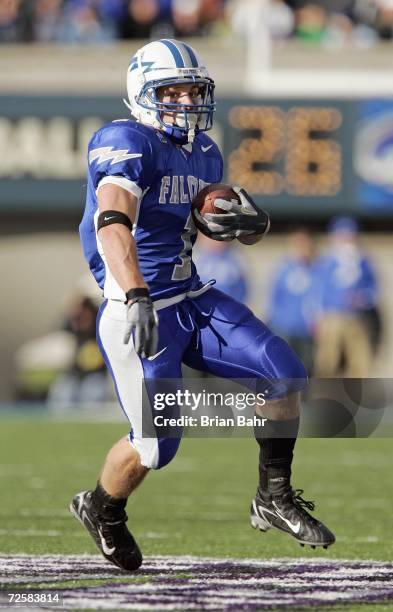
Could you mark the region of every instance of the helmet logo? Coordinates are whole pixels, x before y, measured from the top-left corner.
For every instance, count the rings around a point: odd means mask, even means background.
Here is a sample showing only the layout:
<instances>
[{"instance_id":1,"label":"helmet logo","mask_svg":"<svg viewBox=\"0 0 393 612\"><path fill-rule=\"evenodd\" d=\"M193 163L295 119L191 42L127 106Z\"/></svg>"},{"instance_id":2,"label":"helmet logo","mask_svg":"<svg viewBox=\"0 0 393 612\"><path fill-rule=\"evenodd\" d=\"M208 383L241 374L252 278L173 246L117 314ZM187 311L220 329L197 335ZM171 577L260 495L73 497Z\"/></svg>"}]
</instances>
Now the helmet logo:
<instances>
[{"instance_id":1,"label":"helmet logo","mask_svg":"<svg viewBox=\"0 0 393 612\"><path fill-rule=\"evenodd\" d=\"M156 62L141 62L142 72L145 73L150 71L155 63ZM132 62L129 67L130 72L138 68L138 62L136 58L133 58Z\"/></svg>"}]
</instances>

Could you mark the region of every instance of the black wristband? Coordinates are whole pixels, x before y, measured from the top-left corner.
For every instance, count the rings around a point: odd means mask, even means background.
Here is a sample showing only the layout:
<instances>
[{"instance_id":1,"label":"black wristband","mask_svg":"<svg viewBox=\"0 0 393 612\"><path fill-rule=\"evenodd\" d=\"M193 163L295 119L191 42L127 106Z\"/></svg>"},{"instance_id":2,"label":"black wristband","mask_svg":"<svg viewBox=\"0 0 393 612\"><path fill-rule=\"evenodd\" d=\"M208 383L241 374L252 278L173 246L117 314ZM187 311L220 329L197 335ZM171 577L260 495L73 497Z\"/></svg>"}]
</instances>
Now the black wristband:
<instances>
[{"instance_id":1,"label":"black wristband","mask_svg":"<svg viewBox=\"0 0 393 612\"><path fill-rule=\"evenodd\" d=\"M126 292L126 299L124 303L126 304L131 300L135 298L144 297L150 297L149 290L146 288L132 288Z\"/></svg>"}]
</instances>

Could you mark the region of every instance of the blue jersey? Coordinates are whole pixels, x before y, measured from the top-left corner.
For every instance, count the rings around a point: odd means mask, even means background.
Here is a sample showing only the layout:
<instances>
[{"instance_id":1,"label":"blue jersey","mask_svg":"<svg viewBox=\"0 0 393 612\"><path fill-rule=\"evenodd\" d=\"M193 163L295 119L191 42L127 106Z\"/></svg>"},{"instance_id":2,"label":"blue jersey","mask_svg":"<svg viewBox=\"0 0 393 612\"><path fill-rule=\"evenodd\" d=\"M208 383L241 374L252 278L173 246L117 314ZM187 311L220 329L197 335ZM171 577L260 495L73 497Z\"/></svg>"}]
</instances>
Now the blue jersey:
<instances>
[{"instance_id":1,"label":"blue jersey","mask_svg":"<svg viewBox=\"0 0 393 612\"><path fill-rule=\"evenodd\" d=\"M269 308L269 324L276 333L289 337L306 338L311 336L316 314L316 267L314 263L307 264L292 258L287 258L281 264L272 281L272 289Z\"/></svg>"},{"instance_id":2,"label":"blue jersey","mask_svg":"<svg viewBox=\"0 0 393 612\"><path fill-rule=\"evenodd\" d=\"M103 184L114 183L134 194L138 200L138 209L133 231L134 238L136 242L140 269L148 285L152 299L167 298L197 288L201 285L191 254L197 231L191 216L191 204L197 193L208 184L222 181L223 164L221 155L215 143L204 133L198 134L193 142L182 146L176 145L164 133L131 120L118 120L104 126L94 134L89 146L89 167L86 206L80 229L80 233L84 255L97 282L102 289L106 298L125 300L125 295L109 270L96 230L98 213L97 192Z\"/></svg>"},{"instance_id":3,"label":"blue jersey","mask_svg":"<svg viewBox=\"0 0 393 612\"><path fill-rule=\"evenodd\" d=\"M342 312L350 314L356 314L360 311L375 307L378 302L378 287L377 280L372 263L366 255L356 248L340 247L336 245L333 251L327 253L318 260L319 300L319 307L322 312Z\"/></svg>"}]
</instances>

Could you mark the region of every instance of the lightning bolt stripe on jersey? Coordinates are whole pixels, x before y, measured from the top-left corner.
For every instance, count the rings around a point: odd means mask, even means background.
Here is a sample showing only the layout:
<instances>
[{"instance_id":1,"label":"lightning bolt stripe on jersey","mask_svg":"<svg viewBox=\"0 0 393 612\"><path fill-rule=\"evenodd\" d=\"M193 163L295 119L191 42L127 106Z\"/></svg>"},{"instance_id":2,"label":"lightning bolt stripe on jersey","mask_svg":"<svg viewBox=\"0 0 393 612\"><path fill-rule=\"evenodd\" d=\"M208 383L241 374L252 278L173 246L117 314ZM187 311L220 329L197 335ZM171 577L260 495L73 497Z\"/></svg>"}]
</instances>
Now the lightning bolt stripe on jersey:
<instances>
[{"instance_id":1,"label":"lightning bolt stripe on jersey","mask_svg":"<svg viewBox=\"0 0 393 612\"><path fill-rule=\"evenodd\" d=\"M97 160L97 165L112 159L111 165L113 165L125 161L129 159L142 157L142 153L128 153L128 149L117 150L113 150L113 147L102 147L91 150L89 156L89 161L90 165L93 161Z\"/></svg>"}]
</instances>

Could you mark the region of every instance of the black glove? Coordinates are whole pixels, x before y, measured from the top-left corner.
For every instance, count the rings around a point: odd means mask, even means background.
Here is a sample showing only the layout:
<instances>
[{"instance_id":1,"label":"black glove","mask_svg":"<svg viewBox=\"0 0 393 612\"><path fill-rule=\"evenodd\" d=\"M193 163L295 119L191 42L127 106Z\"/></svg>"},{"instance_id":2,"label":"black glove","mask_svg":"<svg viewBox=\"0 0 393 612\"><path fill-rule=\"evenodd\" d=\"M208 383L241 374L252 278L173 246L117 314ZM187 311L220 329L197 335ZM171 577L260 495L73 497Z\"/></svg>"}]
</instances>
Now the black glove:
<instances>
[{"instance_id":1,"label":"black glove","mask_svg":"<svg viewBox=\"0 0 393 612\"><path fill-rule=\"evenodd\" d=\"M127 303L127 324L123 340L124 344L128 343L131 335L134 331L134 347L138 355L143 358L152 356L156 353L158 341L158 317L152 301L146 289L146 295L132 297ZM126 294L135 292L140 294L141 291L132 290Z\"/></svg>"},{"instance_id":2,"label":"black glove","mask_svg":"<svg viewBox=\"0 0 393 612\"><path fill-rule=\"evenodd\" d=\"M203 216L196 210L193 212L202 227L203 226L202 232L212 239L228 241L241 236L259 234L264 235L269 231L270 223L268 212L258 208L252 199L245 190L237 186L233 186L233 190L239 195L240 203L236 199L228 200L217 198L214 202L215 207L220 208L226 212L222 214L207 213Z\"/></svg>"}]
</instances>

